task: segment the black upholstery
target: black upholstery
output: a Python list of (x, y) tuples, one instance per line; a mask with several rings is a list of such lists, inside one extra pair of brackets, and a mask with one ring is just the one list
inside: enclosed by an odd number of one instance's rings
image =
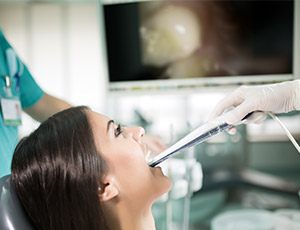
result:
[(19, 202), (18, 197), (17, 197), (13, 188), (10, 183), (10, 176), (5, 176), (1, 178), (0, 179), (0, 229), (3, 230), (32, 230), (34, 229), (28, 220), (24, 211), (22, 207)]

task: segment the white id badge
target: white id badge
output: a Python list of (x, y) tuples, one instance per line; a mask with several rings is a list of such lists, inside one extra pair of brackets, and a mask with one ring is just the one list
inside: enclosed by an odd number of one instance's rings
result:
[(1, 106), (3, 118), (3, 121), (4, 125), (13, 126), (18, 126), (22, 124), (21, 115), (21, 105), (20, 100), (19, 100), (16, 98), (1, 98)]

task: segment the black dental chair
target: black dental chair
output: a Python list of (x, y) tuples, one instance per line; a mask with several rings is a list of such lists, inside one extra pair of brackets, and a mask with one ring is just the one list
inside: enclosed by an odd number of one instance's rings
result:
[(3, 230), (34, 230), (34, 227), (30, 223), (26, 214), (22, 207), (14, 190), (10, 183), (10, 175), (0, 178), (0, 229)]

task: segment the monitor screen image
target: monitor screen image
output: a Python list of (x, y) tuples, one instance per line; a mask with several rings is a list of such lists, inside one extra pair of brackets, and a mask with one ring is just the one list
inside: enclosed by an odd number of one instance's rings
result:
[(280, 1), (272, 0), (250, 1), (230, 0), (226, 1), (166, 0), (164, 1), (145, 1), (103, 5), (104, 13), (107, 56), (110, 82), (144, 82), (162, 80), (194, 80), (201, 79), (235, 77), (241, 78), (255, 76), (268, 76), (292, 74), (293, 70), (294, 0)]

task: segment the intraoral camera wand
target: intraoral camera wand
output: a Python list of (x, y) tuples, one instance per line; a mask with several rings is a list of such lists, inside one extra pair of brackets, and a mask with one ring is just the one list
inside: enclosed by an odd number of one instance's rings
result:
[(232, 128), (233, 126), (226, 123), (224, 123), (214, 127), (204, 130), (206, 128), (205, 125), (201, 126), (181, 139), (173, 145), (158, 155), (153, 158), (148, 164), (149, 166), (154, 167), (170, 157), (176, 153), (187, 148), (194, 146), (201, 143), (205, 141), (211, 137), (225, 130)]
[[(194, 146), (201, 143), (205, 141), (211, 137), (216, 135), (219, 133), (232, 128), (235, 126), (233, 125), (227, 124), (224, 120), (223, 116), (221, 116), (212, 121), (204, 124), (182, 138), (174, 144), (158, 155), (151, 159), (148, 163), (149, 166), (154, 167), (172, 156), (176, 153), (187, 148)], [(242, 119), (241, 124), (245, 122), (246, 120), (253, 112), (248, 114)]]

